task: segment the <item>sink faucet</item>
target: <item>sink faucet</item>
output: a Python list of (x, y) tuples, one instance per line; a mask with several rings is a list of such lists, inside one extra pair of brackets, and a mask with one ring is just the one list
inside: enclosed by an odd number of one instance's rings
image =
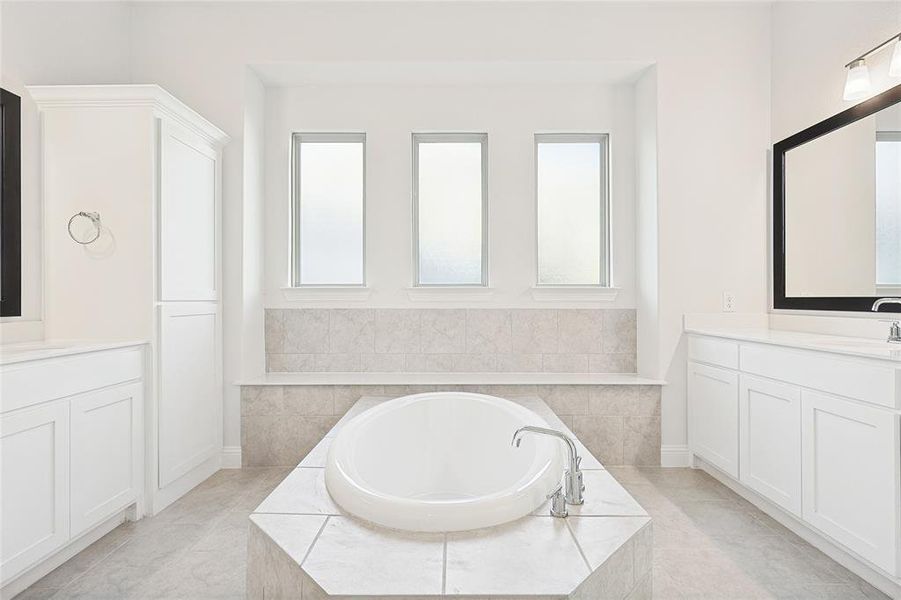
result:
[(542, 427), (526, 426), (520, 428), (513, 434), (512, 446), (519, 447), (524, 433), (532, 433), (556, 437), (565, 443), (569, 451), (568, 468), (564, 474), (565, 502), (572, 505), (581, 505), (584, 501), (583, 493), (584, 487), (581, 469), (579, 469), (581, 458), (578, 454), (575, 444), (570, 437), (559, 431)]
[[(891, 343), (901, 343), (901, 326), (898, 319), (885, 321), (891, 323), (887, 341)], [(878, 312), (880, 307), (885, 304), (897, 304), (901, 305), (901, 298), (882, 298), (875, 301), (871, 309), (873, 312)]]

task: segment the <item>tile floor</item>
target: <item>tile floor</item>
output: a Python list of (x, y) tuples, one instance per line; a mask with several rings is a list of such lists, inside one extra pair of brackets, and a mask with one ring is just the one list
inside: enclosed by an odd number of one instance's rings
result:
[[(654, 597), (666, 600), (688, 598), (711, 600), (802, 599), (871, 600), (888, 598), (782, 527), (703, 472), (684, 469), (612, 467), (610, 471), (651, 514), (654, 520)], [(221, 600), (243, 598), (246, 549), (246, 521), (249, 514), (289, 472), (283, 468), (249, 468), (221, 471), (154, 518), (122, 525), (18, 596), (23, 600), (51, 598)]]

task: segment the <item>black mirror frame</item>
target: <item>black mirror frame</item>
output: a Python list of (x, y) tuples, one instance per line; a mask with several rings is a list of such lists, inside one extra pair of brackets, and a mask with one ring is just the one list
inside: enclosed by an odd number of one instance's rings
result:
[[(859, 120), (874, 114), (901, 101), (901, 84), (774, 144), (773, 151), (773, 304), (773, 309), (860, 312), (870, 310), (877, 297), (787, 297), (785, 277), (786, 270), (785, 239), (785, 156), (788, 151)], [(901, 305), (884, 305), (881, 312), (901, 312)]]
[(2, 105), (2, 122), (0, 126), (2, 145), (0, 157), (2, 164), (0, 183), (0, 258), (0, 317), (21, 317), (21, 124), (21, 112), (20, 97), (0, 87), (0, 105)]

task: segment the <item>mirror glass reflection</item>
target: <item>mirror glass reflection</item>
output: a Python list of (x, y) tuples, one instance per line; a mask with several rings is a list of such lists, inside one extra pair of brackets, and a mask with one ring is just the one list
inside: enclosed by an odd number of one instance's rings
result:
[(896, 104), (788, 151), (785, 156), (785, 213), (786, 297), (901, 296), (901, 104)]

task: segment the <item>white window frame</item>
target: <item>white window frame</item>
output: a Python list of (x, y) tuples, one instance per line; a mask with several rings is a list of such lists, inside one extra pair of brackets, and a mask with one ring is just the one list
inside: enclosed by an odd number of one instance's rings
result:
[[(533, 145), (533, 174), (535, 233), (535, 288), (598, 289), (613, 289), (612, 248), (611, 220), (612, 222), (611, 152), (610, 135), (608, 131), (599, 133), (535, 133)], [(600, 232), (601, 238), (598, 250), (600, 257), (600, 282), (591, 284), (565, 284), (557, 283), (549, 284), (540, 282), (540, 243), (539, 195), (538, 184), (538, 145), (545, 143), (600, 143), (605, 154), (601, 172), (601, 217)]]
[[(291, 238), (289, 262), (292, 288), (365, 288), (367, 284), (367, 237), (366, 206), (367, 171), (367, 155), (366, 134), (362, 132), (293, 132), (291, 140), (291, 191), (290, 216)], [(363, 175), (362, 180), (362, 283), (332, 284), (301, 284), (300, 237), (301, 199), (300, 186), (300, 143), (363, 143), (362, 162)]]
[[(489, 287), (488, 269), (488, 229), (488, 162), (487, 133), (471, 133), (437, 132), (420, 133), (414, 132), (412, 136), (412, 167), (413, 261), (413, 288), (468, 287)], [(481, 283), (457, 284), (453, 283), (443, 284), (420, 283), (419, 196), (419, 145), (423, 143), (479, 143), (481, 148), (481, 207), (482, 211), (481, 228)]]

